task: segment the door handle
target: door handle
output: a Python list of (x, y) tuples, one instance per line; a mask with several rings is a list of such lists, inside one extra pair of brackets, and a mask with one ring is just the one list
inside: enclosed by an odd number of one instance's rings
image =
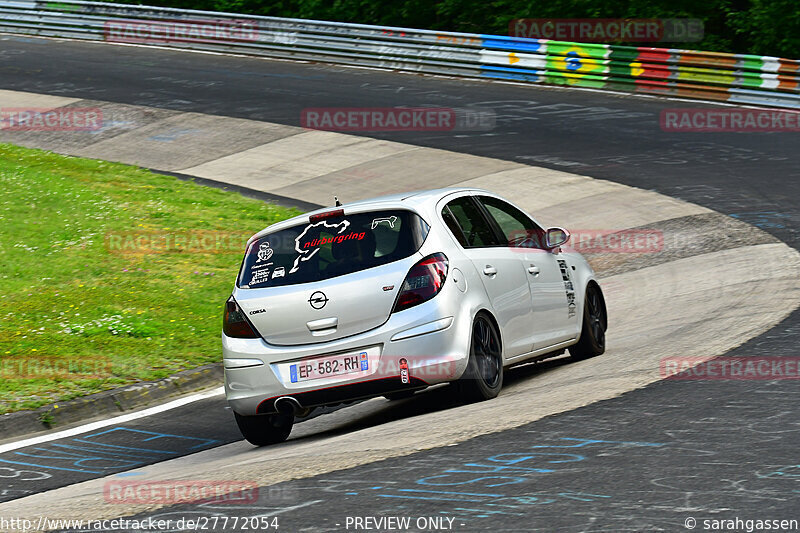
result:
[(484, 269), (483, 270), (483, 274), (488, 276), (492, 276), (497, 274), (497, 269), (490, 265), (486, 265)]
[(310, 331), (313, 332), (324, 330), (337, 328), (338, 324), (338, 317), (332, 317), (330, 318), (320, 319), (318, 320), (307, 322), (307, 326)]
[(538, 276), (540, 273), (540, 268), (534, 265), (530, 265), (527, 270), (528, 270), (529, 273), (535, 275), (533, 276)]

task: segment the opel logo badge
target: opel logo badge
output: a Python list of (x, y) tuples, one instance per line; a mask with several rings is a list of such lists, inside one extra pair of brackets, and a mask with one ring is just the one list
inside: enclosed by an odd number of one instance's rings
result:
[(329, 300), (327, 296), (321, 291), (315, 291), (310, 297), (308, 301), (311, 307), (318, 310), (324, 308)]

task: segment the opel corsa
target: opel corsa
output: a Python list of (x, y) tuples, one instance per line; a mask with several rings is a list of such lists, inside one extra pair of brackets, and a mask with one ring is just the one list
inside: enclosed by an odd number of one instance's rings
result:
[(519, 207), (488, 191), (471, 189), (443, 189), (383, 197), (319, 210), (272, 225), (250, 238), (232, 296), (226, 303), (222, 337), (226, 395), (244, 438), (256, 446), (280, 442), (288, 437), (296, 417), (306, 416), (315, 408), (379, 396), (395, 400), (436, 384), (451, 383), (451, 389), (464, 403), (495, 398), (502, 387), (504, 368), (521, 362), (559, 355), (568, 349), (573, 359), (583, 359), (604, 353), (607, 318), (603, 295), (591, 267), (580, 254), (566, 246), (570, 235), (562, 228), (544, 229)]

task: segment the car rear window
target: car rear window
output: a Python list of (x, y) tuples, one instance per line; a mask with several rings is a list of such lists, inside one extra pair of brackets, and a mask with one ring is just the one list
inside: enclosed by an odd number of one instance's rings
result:
[(340, 216), (299, 225), (266, 235), (252, 242), (245, 255), (238, 281), (239, 288), (255, 288), (283, 286), (318, 281), (356, 272), (406, 258), (419, 250), (429, 231), (429, 225), (415, 213), (405, 210), (383, 210)]

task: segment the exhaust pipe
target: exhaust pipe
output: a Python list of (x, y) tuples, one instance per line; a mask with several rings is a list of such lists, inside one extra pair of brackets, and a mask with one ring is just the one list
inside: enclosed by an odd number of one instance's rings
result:
[(290, 396), (284, 396), (274, 400), (274, 409), (279, 413), (285, 415), (299, 416), (301, 417), (308, 413), (310, 409), (303, 408), (295, 398)]

